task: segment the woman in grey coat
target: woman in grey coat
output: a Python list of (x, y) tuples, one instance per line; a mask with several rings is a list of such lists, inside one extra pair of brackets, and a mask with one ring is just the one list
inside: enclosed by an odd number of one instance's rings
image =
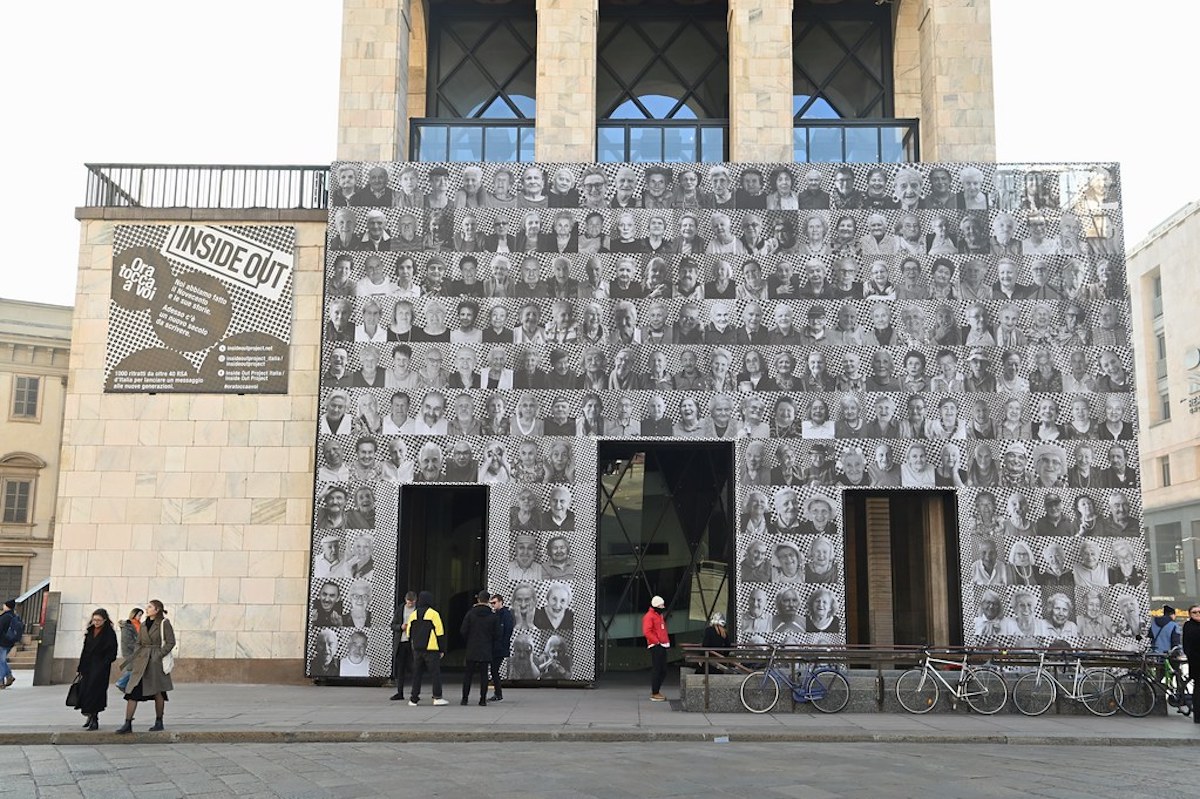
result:
[[(134, 607), (130, 612), (127, 619), (120, 621), (120, 654), (124, 662), (129, 662), (136, 648), (137, 634), (141, 624), (142, 608)], [(124, 693), (127, 688), (131, 673), (129, 668), (123, 667), (121, 676), (115, 685)]]
[(129, 683), (134, 686), (125, 693), (127, 704), (125, 725), (116, 731), (122, 734), (132, 733), (132, 723), (138, 702), (151, 700), (155, 702), (156, 721), (149, 731), (162, 731), (164, 709), (169, 693), (173, 688), (171, 677), (163, 671), (163, 657), (174, 649), (176, 642), (173, 626), (166, 618), (167, 613), (159, 600), (150, 600), (146, 607), (144, 622), (138, 632), (135, 652), (121, 666), (132, 671)]

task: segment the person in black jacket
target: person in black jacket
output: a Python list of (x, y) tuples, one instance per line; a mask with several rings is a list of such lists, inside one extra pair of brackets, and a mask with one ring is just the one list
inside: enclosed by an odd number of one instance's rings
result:
[(491, 666), (491, 676), (493, 688), (493, 694), (489, 697), (489, 701), (502, 701), (503, 697), (500, 671), (504, 661), (510, 653), (512, 638), (515, 626), (515, 621), (511, 610), (505, 606), (505, 599), (503, 595), (493, 593), (489, 603), (495, 613), (497, 621), (497, 634), (493, 646)]
[(1193, 711), (1192, 716), (1194, 723), (1200, 724), (1200, 717), (1196, 712), (1200, 705), (1200, 604), (1193, 604), (1189, 609), (1189, 619), (1184, 624), (1182, 630), (1182, 646), (1189, 663), (1189, 671), (1193, 688)]
[[(120, 655), (127, 661), (131, 658), (136, 648), (137, 636), (141, 624), (140, 620), (144, 610), (135, 606), (130, 612), (128, 618), (120, 622)], [(131, 668), (125, 668), (116, 684), (123, 693), (127, 687), (128, 681), (132, 673)]]
[(477, 593), (476, 604), (466, 613), (460, 629), (466, 643), (466, 662), (463, 680), (461, 705), (468, 705), (471, 687), (475, 674), (479, 674), (480, 686), (479, 706), (487, 706), (487, 686), (488, 670), (493, 658), (494, 645), (498, 636), (499, 621), (489, 604), (491, 596), (487, 590)]
[(87, 720), (83, 726), (87, 730), (98, 730), (98, 714), (106, 709), (108, 684), (112, 665), (118, 654), (117, 638), (107, 610), (98, 607), (92, 614), (90, 623), (85, 632), (82, 650), (76, 672), (81, 676), (78, 709), (84, 714)]

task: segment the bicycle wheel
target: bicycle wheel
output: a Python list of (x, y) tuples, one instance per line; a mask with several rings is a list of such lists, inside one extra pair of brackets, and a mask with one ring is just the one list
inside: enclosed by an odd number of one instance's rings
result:
[(997, 713), (1006, 703), (1008, 696), (1008, 689), (1005, 679), (999, 670), (988, 667), (968, 667), (963, 675), (961, 685), (962, 697), (970, 707), (978, 713), (989, 715)]
[(1149, 715), (1156, 703), (1155, 689), (1147, 676), (1138, 672), (1129, 672), (1117, 678), (1117, 689), (1116, 694), (1117, 702), (1121, 710), (1130, 716), (1140, 718)]
[(1022, 714), (1029, 716), (1037, 716), (1045, 713), (1054, 702), (1057, 688), (1053, 679), (1042, 671), (1026, 674), (1019, 678), (1014, 685), (1012, 693), (1013, 703)]
[(1085, 672), (1079, 683), (1079, 694), (1078, 699), (1088, 711), (1098, 716), (1110, 716), (1117, 712), (1119, 706), (1117, 696), (1116, 678), (1109, 672), (1101, 669), (1093, 669)]
[(740, 687), (740, 696), (742, 703), (747, 710), (753, 713), (765, 713), (771, 710), (778, 701), (780, 690), (778, 679), (772, 672), (756, 671), (746, 676)]
[(939, 698), (939, 689), (936, 678), (932, 675), (926, 673), (926, 669), (922, 667), (915, 667), (904, 672), (896, 681), (895, 689), (897, 698), (902, 707), (907, 711), (914, 714), (923, 714), (932, 710)]
[(845, 708), (849, 701), (850, 695), (850, 689), (846, 677), (836, 670), (829, 669), (816, 672), (809, 681), (808, 690), (811, 703), (818, 710), (824, 713), (836, 713)]

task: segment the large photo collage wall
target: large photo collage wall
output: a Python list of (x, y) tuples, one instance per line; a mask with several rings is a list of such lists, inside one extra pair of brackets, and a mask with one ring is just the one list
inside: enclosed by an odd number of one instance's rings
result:
[(1118, 170), (1115, 165), (497, 164), (337, 163), (331, 171), (309, 640), (310, 666), (336, 646), (343, 676), (386, 676), (390, 670), (399, 484), (428, 482), (489, 484), (488, 589), (506, 595), (515, 609), (521, 679), (591, 680), (595, 667), (596, 440), (631, 437), (726, 440), (736, 445), (735, 628), (739, 642), (844, 643), (846, 594), (841, 492), (869, 488), (958, 489), (964, 636), (969, 643), (1048, 644), (1056, 640), (1125, 646), (1148, 608)]

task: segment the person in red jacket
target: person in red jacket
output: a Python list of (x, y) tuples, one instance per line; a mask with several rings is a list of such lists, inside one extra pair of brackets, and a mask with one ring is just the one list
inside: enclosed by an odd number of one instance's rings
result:
[(669, 636), (665, 622), (665, 600), (656, 594), (651, 600), (651, 606), (644, 616), (642, 622), (643, 631), (652, 660), (652, 691), (650, 699), (656, 702), (666, 701), (666, 697), (660, 691), (666, 675), (667, 651), (670, 646)]

